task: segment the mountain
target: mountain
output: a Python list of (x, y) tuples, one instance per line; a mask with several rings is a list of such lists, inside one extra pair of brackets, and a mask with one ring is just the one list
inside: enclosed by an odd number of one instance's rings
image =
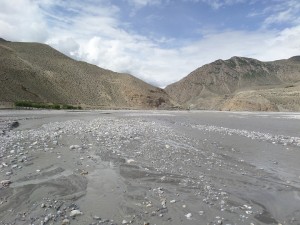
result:
[(8, 42), (6, 40), (0, 37), (0, 42)]
[(165, 91), (161, 89), (148, 84), (137, 78), (128, 74), (123, 74), (103, 69), (87, 63), (74, 60), (57, 51), (49, 46), (44, 44), (34, 43), (10, 42), (0, 39), (0, 102), (14, 102), (22, 100), (27, 100), (35, 102), (58, 103), (64, 104), (79, 105), (85, 108), (133, 108), (140, 109), (167, 108), (172, 106), (168, 96)]
[(265, 111), (300, 111), (300, 56), (296, 56), (286, 60), (279, 60), (271, 62), (262, 62), (254, 59), (241, 57), (233, 57), (227, 60), (219, 60), (203, 66), (197, 69), (181, 80), (166, 87), (165, 90), (171, 98), (181, 105), (186, 108), (197, 109), (222, 110)]

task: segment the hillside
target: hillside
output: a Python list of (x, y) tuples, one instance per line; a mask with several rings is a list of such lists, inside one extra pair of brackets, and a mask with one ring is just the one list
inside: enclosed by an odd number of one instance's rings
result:
[(134, 108), (138, 109), (167, 108), (171, 106), (168, 95), (161, 89), (148, 84), (128, 74), (122, 74), (103, 69), (87, 63), (74, 60), (66, 56), (47, 45), (35, 43), (8, 42), (0, 38), (0, 102), (9, 103), (22, 100), (28, 100), (36, 102), (58, 103), (75, 105), (79, 105), (85, 108)]
[(199, 109), (246, 111), (300, 111), (300, 57), (296, 56), (289, 59), (270, 62), (262, 62), (251, 58), (233, 57), (228, 60), (219, 60), (203, 66), (197, 69), (181, 80), (166, 87), (165, 90), (174, 101), (186, 108)]

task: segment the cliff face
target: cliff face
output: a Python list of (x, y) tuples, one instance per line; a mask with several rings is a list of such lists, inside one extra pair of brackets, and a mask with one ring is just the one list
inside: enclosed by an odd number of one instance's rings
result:
[(174, 101), (186, 108), (204, 109), (225, 110), (275, 111), (282, 110), (299, 110), (299, 99), (300, 65), (300, 57), (296, 56), (289, 59), (270, 62), (262, 62), (254, 59), (238, 57), (233, 57), (228, 60), (218, 60), (212, 63), (203, 66), (197, 69), (181, 80), (166, 87), (166, 91)]
[(99, 108), (138, 108), (142, 109), (159, 108), (167, 108), (171, 106), (168, 95), (161, 89), (148, 84), (128, 74), (122, 74), (100, 68), (90, 64), (73, 60), (52, 48), (46, 45), (37, 43), (26, 43), (8, 42), (0, 39), (0, 102), (13, 102), (21, 100), (28, 100), (38, 102), (47, 102), (80, 105), (84, 107)]

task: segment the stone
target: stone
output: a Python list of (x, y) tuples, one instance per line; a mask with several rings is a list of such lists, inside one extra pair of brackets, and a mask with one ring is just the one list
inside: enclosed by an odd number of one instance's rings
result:
[(44, 223), (47, 223), (50, 219), (47, 215), (44, 219)]
[(133, 159), (129, 159), (125, 161), (129, 164), (136, 161)]
[(12, 175), (12, 172), (10, 171), (8, 172), (6, 172), (7, 177), (8, 176)]
[(16, 164), (15, 164), (10, 167), (14, 169), (18, 167), (18, 165)]
[(73, 217), (78, 216), (84, 214), (79, 210), (72, 210), (70, 213), (70, 217)]
[(223, 223), (223, 221), (222, 220), (218, 220), (217, 223), (218, 225), (222, 225)]
[(193, 214), (189, 213), (184, 216), (188, 219), (189, 219), (193, 216), (191, 215)]
[(66, 219), (65, 218), (62, 222), (62, 225), (66, 225), (70, 224), (70, 220)]
[(93, 219), (96, 220), (100, 220), (102, 219), (98, 216), (94, 216)]
[(8, 187), (12, 182), (9, 180), (2, 180), (1, 183), (3, 187)]
[(81, 147), (78, 145), (72, 145), (68, 148), (70, 148), (70, 150), (79, 149)]
[(80, 174), (81, 175), (88, 175), (88, 171), (83, 170)]

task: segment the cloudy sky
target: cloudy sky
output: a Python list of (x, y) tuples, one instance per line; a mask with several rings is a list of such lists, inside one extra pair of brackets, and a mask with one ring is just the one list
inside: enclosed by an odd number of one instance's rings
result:
[(118, 72), (126, 72), (158, 86), (163, 87), (182, 78), (198, 67), (218, 59), (227, 59), (233, 56), (253, 57), (265, 61), (286, 58), (296, 55), (300, 55), (300, 0), (295, 0), (0, 0), (0, 37), (13, 41), (39, 42), (46, 43), (75, 59), (85, 61)]

